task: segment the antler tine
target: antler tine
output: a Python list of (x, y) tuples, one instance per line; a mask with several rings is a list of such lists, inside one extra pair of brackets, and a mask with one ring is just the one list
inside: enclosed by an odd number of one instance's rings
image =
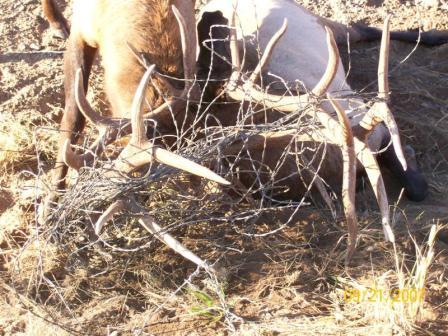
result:
[[(139, 222), (147, 231), (176, 252), (192, 262), (210, 272), (216, 272), (213, 267), (199, 257), (183, 245), (161, 227), (157, 223), (149, 214), (144, 214), (139, 220)], [(127, 210), (136, 215), (140, 214), (143, 207), (138, 205), (133, 199), (127, 201), (119, 200), (110, 205), (106, 211), (99, 218), (95, 225), (95, 233), (99, 235), (103, 227), (108, 221), (112, 219), (115, 214), (124, 210)]]
[[(113, 168), (122, 173), (127, 174), (149, 163), (156, 161), (166, 165), (207, 179), (223, 185), (230, 185), (231, 183), (209, 169), (197, 163), (162, 148), (157, 147), (148, 141), (143, 144), (143, 147), (136, 147), (129, 144), (122, 152), (114, 163)], [(115, 176), (113, 173), (111, 176)]]
[[(389, 87), (388, 74), (390, 38), (390, 15), (388, 15), (385, 20), (383, 27), (378, 70), (378, 86), (379, 90), (378, 97), (387, 101), (389, 98)], [(393, 116), (386, 103), (384, 103), (379, 106), (382, 107), (383, 120), (390, 132), (395, 152), (404, 170), (407, 170), (407, 165), (400, 138), (397, 124)]]
[(105, 118), (93, 109), (89, 103), (85, 95), (84, 88), (84, 80), (82, 71), (80, 68), (76, 71), (75, 78), (75, 99), (77, 103), (78, 107), (85, 118), (99, 129), (109, 127), (115, 128), (116, 127), (120, 127), (124, 124), (130, 120), (126, 119), (116, 120), (108, 118)]
[[(398, 126), (392, 114), (385, 101), (381, 101), (374, 104), (359, 123), (360, 128), (356, 130), (357, 135), (362, 138), (367, 138), (368, 134), (372, 131), (375, 126), (381, 122), (384, 122), (390, 132), (393, 146), (396, 154), (404, 170), (407, 170), (407, 164), (400, 139)], [(390, 20), (390, 15), (385, 20), (383, 29), (378, 70), (378, 97), (384, 100), (389, 99), (388, 65), (390, 34), (389, 24)]]
[(344, 211), (347, 222), (348, 232), (349, 235), (346, 259), (347, 264), (352, 257), (356, 247), (358, 228), (358, 223), (357, 219), (355, 202), (356, 176), (356, 159), (354, 147), (354, 139), (349, 120), (345, 112), (339, 103), (329, 94), (326, 95), (336, 112), (339, 120), (339, 122), (343, 129), (343, 146), (341, 147), (343, 164), (342, 202), (343, 200)]
[(157, 223), (154, 218), (149, 215), (145, 215), (138, 221), (148, 232), (152, 234), (158, 239), (164, 243), (169, 247), (182, 256), (197, 265), (212, 273), (216, 273), (216, 270), (205, 261), (203, 260), (187, 248), (172, 236), (166, 232)]
[(191, 41), (190, 36), (187, 35), (187, 28), (185, 20), (183, 16), (179, 11), (175, 5), (172, 5), (172, 10), (177, 20), (180, 32), (183, 57), (184, 77), (188, 80), (193, 78), (195, 72), (193, 68), (194, 64), (190, 64), (189, 57), (189, 52), (195, 50), (193, 41)]
[(313, 88), (312, 93), (317, 96), (321, 96), (327, 92), (328, 88), (331, 84), (337, 72), (339, 64), (340, 58), (339, 51), (332, 31), (329, 27), (325, 26), (327, 43), (328, 50), (329, 56), (327, 67), (324, 74), (318, 84)]
[[(326, 27), (329, 53), (329, 58), (326, 70), (323, 76), (316, 86), (312, 91), (312, 95), (305, 94), (294, 96), (279, 96), (266, 93), (255, 88), (252, 81), (248, 81), (243, 84), (238, 84), (240, 68), (239, 67), (239, 61), (237, 49), (236, 34), (233, 28), (231, 31), (231, 41), (230, 41), (232, 53), (232, 62), (234, 69), (229, 83), (227, 92), (230, 97), (238, 101), (246, 100), (248, 96), (254, 103), (263, 103), (266, 107), (280, 110), (284, 112), (293, 112), (301, 108), (305, 104), (311, 103), (313, 95), (323, 95), (328, 88), (335, 76), (339, 65), (339, 54), (334, 37), (330, 29)], [(270, 48), (265, 50), (261, 63), (257, 67), (257, 74), (253, 77), (257, 77), (262, 68), (268, 61), (272, 49), (284, 32), (284, 24), (275, 35), (271, 39), (268, 45)]]
[(362, 119), (359, 123), (359, 127), (357, 127), (356, 132), (357, 136), (362, 139), (366, 139), (368, 135), (373, 129), (377, 125), (381, 122), (384, 122), (390, 133), (394, 150), (404, 170), (407, 170), (407, 164), (404, 153), (402, 147), (398, 126), (390, 110), (385, 102), (376, 102), (369, 110)]
[(107, 210), (100, 216), (94, 226), (94, 230), (96, 235), (100, 234), (103, 227), (108, 221), (112, 219), (114, 215), (126, 209), (126, 203), (122, 200), (118, 200), (109, 206)]
[(274, 48), (286, 31), (288, 24), (288, 23), (287, 19), (284, 19), (283, 23), (280, 29), (273, 35), (268, 44), (263, 54), (261, 59), (256, 68), (253, 72), (249, 80), (254, 83), (258, 78), (262, 70), (267, 63), (270, 59)]
[(382, 38), (381, 42), (379, 62), (378, 69), (378, 82), (379, 92), (378, 97), (387, 100), (389, 97), (388, 67), (389, 52), (390, 38), (390, 24), (389, 26), (390, 19), (390, 15), (388, 15), (385, 20), (383, 27)]
[(146, 140), (146, 131), (143, 118), (144, 104), (146, 96), (146, 91), (147, 87), (155, 68), (155, 65), (151, 65), (145, 72), (137, 88), (132, 104), (131, 111), (131, 115), (132, 135), (130, 143), (135, 146), (141, 146)]
[(384, 233), (386, 241), (395, 242), (394, 235), (390, 225), (390, 213), (388, 200), (383, 178), (378, 164), (372, 152), (365, 143), (355, 138), (355, 149), (357, 157), (363, 165), (375, 195), (381, 214)]
[(230, 20), (230, 27), (231, 25), (230, 34), (230, 45), (232, 65), (233, 70), (236, 75), (237, 73), (237, 79), (241, 70), (241, 62), (239, 53), (237, 36), (236, 19), (237, 8), (238, 4), (238, 0), (234, 0), (232, 4), (234, 9)]
[(86, 119), (94, 125), (101, 125), (103, 120), (102, 116), (99, 114), (91, 107), (86, 98), (84, 90), (84, 83), (83, 85), (84, 80), (82, 70), (81, 68), (78, 68), (75, 75), (75, 98), (79, 109)]

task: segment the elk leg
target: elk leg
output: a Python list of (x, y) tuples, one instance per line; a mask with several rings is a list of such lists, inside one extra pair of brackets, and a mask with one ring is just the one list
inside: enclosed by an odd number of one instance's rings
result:
[(53, 0), (41, 0), (42, 10), (43, 8), (44, 17), (48, 20), (51, 27), (54, 31), (56, 36), (65, 39), (69, 37), (70, 31), (68, 24), (66, 20), (56, 5)]
[(72, 143), (77, 140), (79, 133), (84, 127), (85, 123), (85, 119), (78, 108), (75, 97), (75, 78), (77, 69), (81, 68), (83, 73), (84, 83), (84, 90), (87, 91), (88, 80), (92, 64), (96, 53), (96, 49), (89, 46), (79, 36), (71, 36), (68, 42), (68, 46), (64, 56), (65, 92), (65, 111), (60, 126), (60, 131), (59, 148), (52, 180), (54, 186), (58, 189), (63, 189), (65, 186), (65, 177), (68, 168), (63, 162), (64, 153), (63, 149), (67, 138)]
[[(318, 18), (322, 25), (330, 27), (334, 33), (336, 41), (338, 45), (345, 45), (349, 42), (352, 43), (377, 41), (381, 40), (382, 34), (382, 30), (374, 27), (372, 27), (359, 23), (349, 26), (324, 18)], [(391, 40), (403, 41), (404, 42), (415, 43), (418, 41), (422, 44), (429, 46), (436, 46), (448, 43), (448, 30), (432, 30), (425, 32), (421, 32), (417, 30), (411, 30), (407, 31), (396, 31), (390, 32), (390, 36)]]
[(77, 69), (81, 68), (84, 75), (84, 89), (87, 90), (88, 79), (91, 67), (97, 50), (87, 45), (83, 39), (78, 36), (71, 35), (68, 41), (67, 48), (64, 57), (64, 69), (65, 81), (64, 85), (65, 93), (65, 111), (60, 126), (60, 135), (58, 145), (58, 152), (56, 162), (52, 174), (52, 188), (38, 209), (38, 215), (37, 219), (39, 223), (44, 223), (47, 219), (49, 214), (50, 204), (55, 202), (57, 198), (57, 191), (65, 188), (65, 178), (68, 168), (64, 161), (66, 145), (67, 139), (71, 143), (77, 139), (85, 124), (85, 118), (81, 113), (77, 105), (75, 95), (75, 78)]
[[(441, 31), (435, 30), (431, 30), (426, 32), (422, 32), (417, 30), (410, 30), (408, 31), (394, 31), (390, 33), (391, 40), (394, 40), (412, 43), (420, 43), (429, 46), (436, 46), (448, 43), (448, 30)], [(380, 40), (382, 32), (381, 30), (376, 28), (367, 26), (362, 24), (356, 24), (350, 29), (356, 31), (359, 37), (357, 41), (373, 41)]]
[(405, 190), (405, 195), (411, 200), (416, 202), (423, 201), (426, 197), (428, 193), (428, 185), (423, 175), (418, 167), (414, 151), (409, 145), (405, 149), (405, 153), (408, 164), (408, 168), (405, 172), (392, 146), (388, 146), (389, 144), (387, 137), (383, 144), (383, 148), (387, 147), (383, 152), (378, 155), (378, 160), (382, 167), (386, 167), (399, 181), (401, 185)]

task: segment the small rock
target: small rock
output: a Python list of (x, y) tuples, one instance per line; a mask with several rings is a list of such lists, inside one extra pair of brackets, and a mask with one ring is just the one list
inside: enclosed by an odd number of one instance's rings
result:
[(439, 4), (439, 0), (418, 0), (417, 3), (427, 8), (438, 8)]
[(32, 43), (29, 45), (30, 49), (35, 50), (41, 50), (42, 48), (41, 46), (35, 43)]

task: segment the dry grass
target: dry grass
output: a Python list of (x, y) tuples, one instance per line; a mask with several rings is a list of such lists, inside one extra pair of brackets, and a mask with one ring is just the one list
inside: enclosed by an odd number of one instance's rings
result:
[[(5, 86), (1, 93), (0, 141), (0, 335), (62, 335), (75, 334), (98, 335), (160, 335), (229, 335), (376, 335), (443, 334), (448, 328), (447, 245), (435, 236), (447, 233), (448, 212), (445, 196), (448, 190), (447, 75), (446, 46), (434, 49), (419, 48), (406, 62), (400, 63), (413, 48), (403, 44), (395, 44), (392, 53), (392, 75), (393, 107), (406, 140), (416, 148), (425, 173), (431, 183), (431, 195), (426, 203), (415, 205), (401, 200), (394, 208), (397, 246), (384, 244), (377, 212), (368, 189), (358, 193), (361, 232), (357, 253), (350, 267), (344, 268), (345, 229), (342, 220), (330, 217), (329, 210), (302, 206), (298, 214), (292, 215), (295, 204), (282, 208), (269, 206), (240, 194), (236, 197), (223, 194), (215, 184), (199, 182), (192, 189), (186, 176), (164, 170), (150, 185), (145, 180), (128, 186), (124, 194), (139, 191), (139, 197), (163, 224), (172, 224), (173, 234), (188, 247), (207, 260), (216, 261), (226, 270), (226, 275), (217, 279), (197, 269), (142, 230), (134, 219), (121, 215), (107, 226), (100, 242), (91, 239), (89, 229), (91, 222), (85, 211), (102, 211), (114, 197), (113, 185), (105, 185), (106, 192), (94, 194), (88, 182), (96, 179), (94, 171), (87, 171), (80, 176), (72, 175), (73, 186), (57, 210), (55, 220), (42, 227), (36, 226), (34, 205), (40, 196), (40, 183), (45, 184), (54, 157), (57, 132), (47, 130), (57, 128), (55, 115), (60, 115), (62, 98), (61, 60), (23, 61), (7, 61), (2, 71)], [(419, 21), (405, 20), (415, 8), (396, 1), (386, 1), (384, 7), (371, 6), (362, 11), (358, 4), (367, 5), (370, 1), (347, 2), (338, 13), (331, 10), (342, 1), (303, 1), (309, 6), (324, 14), (348, 21), (360, 19), (377, 24), (388, 9), (402, 15), (394, 27), (415, 26)], [(351, 60), (350, 83), (362, 93), (375, 91), (371, 84), (375, 76), (378, 45), (373, 43), (353, 47), (347, 59)], [(387, 292), (425, 288), (424, 300), (412, 302), (386, 302)], [(184, 148), (185, 154), (199, 159), (216, 154), (197, 143), (195, 148)], [(359, 302), (349, 302), (343, 295), (346, 290), (358, 290), (361, 296)], [(29, 18), (19, 11), (14, 13), (7, 2), (8, 13), (25, 22)], [(94, 76), (92, 93), (98, 93), (102, 86), (100, 77)], [(33, 42), (36, 35), (34, 24), (30, 34), (26, 27), (24, 40)], [(46, 32), (43, 41), (46, 48), (62, 48), (51, 45), (52, 38)], [(422, 13), (426, 26), (435, 14), (428, 10)], [(88, 205), (77, 203), (71, 214), (62, 211), (75, 201), (82, 201)], [(9, 49), (17, 47), (15, 40), (1, 40)], [(27, 5), (37, 12), (39, 1), (31, 1)], [(105, 104), (95, 96), (94, 105), (102, 108)]]
[(33, 139), (33, 131), (34, 127), (27, 122), (23, 123), (26, 119), (22, 120), (17, 120), (13, 115), (6, 113), (2, 113), (0, 116), (0, 168), (3, 173), (8, 171), (12, 172), (16, 169), (20, 169), (20, 165), (24, 162), (31, 162), (35, 160), (35, 150), (33, 143), (30, 139)]

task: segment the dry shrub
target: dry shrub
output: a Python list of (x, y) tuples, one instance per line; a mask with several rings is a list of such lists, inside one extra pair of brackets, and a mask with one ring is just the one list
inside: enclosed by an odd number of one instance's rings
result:
[(14, 118), (10, 113), (2, 113), (0, 116), (0, 168), (2, 172), (15, 167), (16, 164), (34, 160), (35, 152), (34, 152), (32, 128), (30, 125)]
[[(365, 290), (431, 286), (447, 278), (443, 273), (438, 280), (431, 275), (432, 246), (422, 251), (415, 245), (415, 259), (408, 251), (398, 249), (390, 256), (381, 240), (378, 216), (370, 201), (358, 196), (368, 210), (361, 215), (368, 223), (363, 223), (357, 258), (363, 263), (352, 268), (353, 278), (345, 275), (342, 265), (344, 228), (339, 221), (325, 216), (329, 209), (306, 208), (301, 202), (274, 204), (268, 197), (254, 201), (247, 191), (237, 185), (229, 196), (216, 184), (192, 179), (168, 169), (159, 169), (153, 175), (117, 185), (101, 178), (101, 164), (97, 164), (97, 172), (88, 169), (69, 178), (71, 187), (55, 209), (52, 220), (39, 228), (34, 222), (33, 203), (40, 197), (29, 175), (8, 175), (7, 179), (16, 181), (8, 188), (16, 196), (16, 205), (0, 216), (1, 256), (7, 263), (0, 264), (1, 273), (12, 286), (8, 293), (22, 294), (23, 311), (16, 315), (11, 313), (21, 304), (13, 300), (0, 311), (0, 332), (31, 335), (66, 333), (54, 323), (60, 323), (77, 333), (92, 334), (120, 333), (206, 334), (229, 333), (243, 335), (311, 335), (325, 334), (374, 335), (410, 333), (421, 321), (437, 318), (436, 305), (428, 301), (416, 304), (346, 303), (343, 299), (344, 285)], [(420, 65), (407, 61), (392, 73), (393, 103), (407, 139), (416, 145), (432, 184), (442, 184), (440, 196), (448, 187), (446, 176), (446, 98), (440, 99), (439, 91), (446, 90), (446, 49), (438, 48), (440, 54), (425, 58), (425, 51), (419, 57)], [(30, 168), (36, 176), (38, 159), (49, 166), (54, 155), (57, 132), (39, 128), (42, 124), (56, 130), (52, 122), (32, 112), (12, 114), (2, 112), (0, 123), (0, 171), (8, 173)], [(129, 214), (123, 213), (108, 223), (100, 237), (91, 237), (91, 228), (96, 216), (115, 199), (135, 195), (163, 225), (188, 247), (209, 261), (219, 260), (229, 267), (229, 277), (218, 281), (201, 272), (144, 231)], [(201, 143), (185, 139), (187, 146), (179, 141), (179, 153), (207, 163), (219, 157), (219, 146), (208, 150), (207, 146), (221, 141), (223, 147), (232, 136), (246, 136), (258, 130), (243, 134), (236, 129), (207, 129), (207, 140)], [(376, 75), (366, 76), (366, 69), (376, 72), (377, 44), (353, 53), (352, 60), (361, 59), (362, 64), (353, 64), (351, 72), (357, 78), (369, 77), (356, 88), (363, 91)], [(314, 215), (299, 221), (290, 213), (301, 214), (308, 211)], [(382, 21), (383, 8), (374, 20)], [(375, 259), (368, 266), (366, 261), (376, 253)], [(391, 52), (395, 60), (400, 45)], [(217, 167), (220, 173), (227, 173), (226, 167)], [(318, 3), (319, 8), (327, 9), (328, 4)], [(266, 184), (257, 191), (270, 190)], [(425, 63), (430, 57), (434, 64)], [(332, 280), (333, 274), (337, 274), (337, 281)], [(31, 311), (47, 320), (34, 316)], [(442, 299), (447, 295), (440, 291)]]
[(33, 216), (32, 214), (28, 212), (17, 203), (12, 207), (8, 208), (5, 212), (0, 215), (0, 269), (3, 267), (7, 268), (7, 266), (11, 261), (19, 252), (23, 245), (29, 240), (30, 234), (30, 226)]
[[(13, 114), (8, 112), (2, 112), (0, 115), (0, 170), (4, 175), (8, 172), (13, 173), (25, 168), (36, 167), (36, 154), (38, 153), (41, 159), (47, 160), (53, 157), (55, 152), (57, 132), (52, 132), (48, 130), (49, 126), (55, 123), (51, 120), (34, 111), (35, 112), (25, 112)], [(46, 125), (42, 129), (40, 125)]]

